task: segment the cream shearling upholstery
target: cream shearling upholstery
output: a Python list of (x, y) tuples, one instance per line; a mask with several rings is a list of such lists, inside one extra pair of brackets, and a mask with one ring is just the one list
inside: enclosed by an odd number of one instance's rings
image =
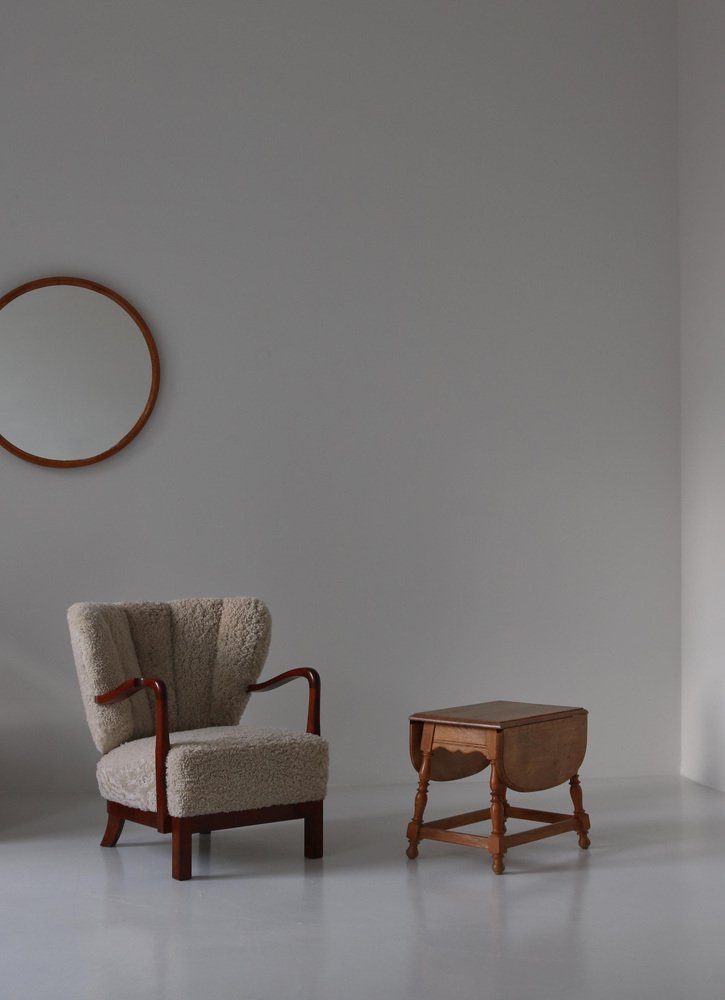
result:
[[(114, 847), (126, 817), (174, 834), (174, 878), (190, 878), (190, 835), (195, 830), (208, 831), (200, 817), (209, 817), (209, 829), (289, 818), (305, 818), (305, 845), (307, 857), (322, 856), (322, 805), (327, 785), (328, 745), (319, 734), (319, 707), (315, 731), (308, 720), (308, 732), (238, 725), (253, 686), (257, 681), (268, 651), (271, 627), (269, 611), (256, 597), (110, 604), (86, 603), (72, 605), (68, 613), (71, 641), (88, 725), (101, 758), (97, 766), (98, 789), (109, 804), (109, 824), (102, 845)], [(160, 744), (156, 731), (158, 697), (148, 688), (124, 694), (112, 704), (98, 704), (95, 699), (139, 678), (161, 680), (167, 706), (169, 742), (159, 771), (156, 764)], [(314, 671), (289, 671), (296, 675), (314, 674), (316, 682), (310, 679), (310, 700), (319, 698), (319, 679)], [(177, 863), (177, 832), (188, 858)], [(250, 810), (268, 810), (268, 818), (240, 816)], [(157, 810), (157, 787), (163, 795), (164, 774), (166, 802)], [(266, 683), (270, 688), (291, 679), (285, 674)]]
[[(230, 812), (325, 798), (327, 770), (327, 745), (320, 736), (282, 729), (229, 726), (171, 733), (171, 750), (167, 759), (167, 784), (168, 808), (170, 816), (196, 816), (209, 813)], [(154, 738), (144, 738), (119, 746), (101, 758), (96, 769), (99, 788), (105, 799), (143, 810), (156, 811)]]

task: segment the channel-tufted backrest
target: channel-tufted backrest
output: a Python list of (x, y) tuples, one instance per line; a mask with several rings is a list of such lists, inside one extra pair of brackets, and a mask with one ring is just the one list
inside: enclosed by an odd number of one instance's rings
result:
[(71, 641), (88, 724), (97, 749), (104, 753), (129, 740), (154, 735), (154, 696), (146, 690), (116, 705), (97, 706), (95, 696), (111, 690), (133, 676), (158, 677), (167, 685), (170, 731), (237, 724), (249, 698), (245, 688), (257, 680), (266, 659), (272, 627), (268, 610), (262, 600), (243, 598), (177, 600), (165, 603), (142, 602), (109, 604), (76, 603), (67, 611)]

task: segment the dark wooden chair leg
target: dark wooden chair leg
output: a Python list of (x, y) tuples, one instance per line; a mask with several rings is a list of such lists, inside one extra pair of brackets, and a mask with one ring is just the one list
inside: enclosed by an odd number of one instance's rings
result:
[(588, 834), (590, 827), (590, 820), (588, 814), (584, 811), (583, 804), (583, 797), (580, 782), (579, 775), (575, 774), (570, 780), (570, 791), (572, 802), (574, 806), (574, 813), (577, 819), (578, 837), (578, 842), (581, 849), (588, 849), (590, 845), (590, 840)]
[(187, 880), (191, 878), (192, 868), (192, 832), (184, 818), (172, 817), (172, 877), (177, 880)]
[(312, 803), (304, 818), (304, 856), (309, 859), (317, 859), (323, 857), (323, 801)]
[(125, 818), (108, 813), (107, 824), (101, 843), (101, 847), (115, 847), (119, 839), (125, 823)]

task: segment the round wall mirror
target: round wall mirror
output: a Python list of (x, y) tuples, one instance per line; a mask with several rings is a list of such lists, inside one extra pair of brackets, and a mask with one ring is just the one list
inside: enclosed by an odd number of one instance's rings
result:
[(45, 466), (74, 467), (97, 463), (124, 448), (143, 428), (156, 402), (159, 384), (159, 360), (156, 345), (147, 324), (133, 306), (113, 290), (89, 280), (70, 277), (49, 277), (26, 283), (0, 297), (0, 445), (22, 459)]

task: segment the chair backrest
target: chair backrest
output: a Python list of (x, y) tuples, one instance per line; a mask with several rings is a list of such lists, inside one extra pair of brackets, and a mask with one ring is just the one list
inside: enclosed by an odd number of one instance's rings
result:
[(257, 680), (267, 655), (272, 625), (267, 607), (256, 598), (178, 600), (165, 603), (140, 602), (108, 604), (76, 603), (67, 611), (72, 646), (87, 719), (95, 745), (103, 754), (126, 741), (154, 734), (154, 699), (150, 691), (143, 691), (116, 705), (100, 706), (95, 703), (94, 696), (109, 691), (133, 676), (162, 678), (168, 689), (169, 727), (172, 731), (237, 724), (249, 698), (245, 688)]

